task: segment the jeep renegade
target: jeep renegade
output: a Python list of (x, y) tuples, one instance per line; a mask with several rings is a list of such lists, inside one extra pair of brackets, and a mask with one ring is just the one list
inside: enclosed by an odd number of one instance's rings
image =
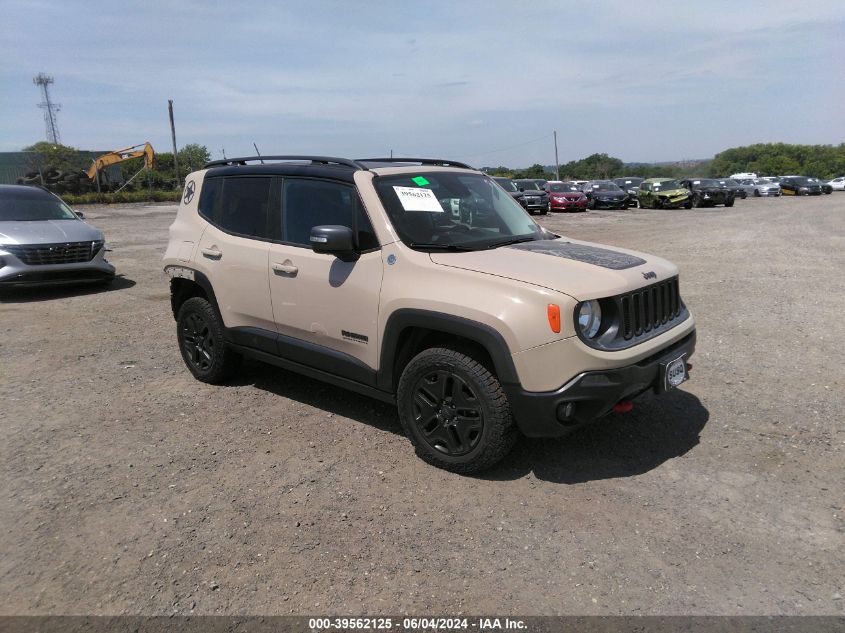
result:
[(200, 381), (220, 384), (236, 371), (241, 357), (248, 356), (397, 405), (401, 424), (420, 457), (439, 467), (462, 473), (478, 472), (498, 462), (509, 452), (518, 436), (561, 436), (614, 410), (625, 410), (632, 398), (646, 391), (665, 392), (686, 380), (695, 342), (694, 322), (679, 293), (678, 270), (673, 264), (652, 256), (560, 237), (540, 227), (495, 180), (461, 163), (431, 159), (349, 159), (307, 156), (267, 156), (214, 161), (188, 177), (164, 258), (180, 352), (190, 372)]

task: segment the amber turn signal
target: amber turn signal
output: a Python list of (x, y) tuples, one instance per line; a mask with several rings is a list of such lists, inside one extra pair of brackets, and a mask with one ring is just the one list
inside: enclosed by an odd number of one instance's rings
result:
[(549, 304), (547, 307), (547, 314), (548, 320), (551, 330), (555, 333), (560, 333), (561, 329), (561, 318), (559, 305), (554, 304)]

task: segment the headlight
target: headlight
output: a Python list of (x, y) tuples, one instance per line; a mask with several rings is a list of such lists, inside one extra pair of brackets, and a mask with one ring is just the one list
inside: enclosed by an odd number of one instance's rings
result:
[(598, 301), (592, 300), (580, 305), (577, 318), (578, 322), (578, 326), (582, 335), (588, 338), (592, 338), (598, 333), (601, 323), (601, 309)]

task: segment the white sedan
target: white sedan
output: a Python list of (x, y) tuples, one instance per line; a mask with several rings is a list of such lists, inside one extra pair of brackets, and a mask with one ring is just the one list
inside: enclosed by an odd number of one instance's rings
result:
[(838, 177), (831, 180), (827, 183), (835, 190), (841, 191), (845, 191), (845, 177)]

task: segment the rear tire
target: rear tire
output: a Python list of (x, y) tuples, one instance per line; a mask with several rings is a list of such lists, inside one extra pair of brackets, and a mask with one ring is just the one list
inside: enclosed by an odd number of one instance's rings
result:
[(431, 348), (421, 352), (410, 361), (402, 373), (397, 390), (397, 402), (400, 421), (418, 456), (432, 465), (455, 473), (468, 474), (477, 473), (493, 466), (509, 453), (517, 440), (518, 433), (510, 411), (508, 400), (497, 378), (483, 365), (469, 355), (451, 348)]
[(184, 302), (178, 311), (177, 322), (177, 338), (182, 358), (189, 370), (197, 380), (212, 384), (224, 383), (240, 365), (242, 358), (225, 343), (224, 327), (211, 304), (204, 297), (192, 297)]

